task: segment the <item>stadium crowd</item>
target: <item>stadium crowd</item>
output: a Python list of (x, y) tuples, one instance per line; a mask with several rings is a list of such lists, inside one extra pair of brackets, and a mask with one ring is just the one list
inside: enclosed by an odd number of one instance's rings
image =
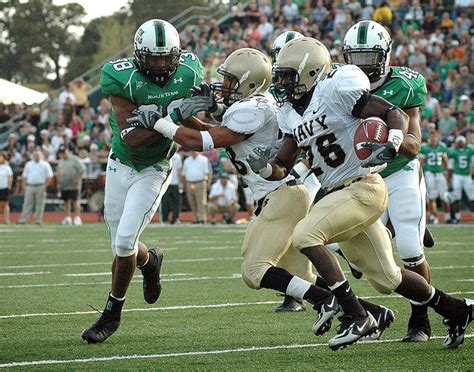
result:
[[(379, 0), (295, 1), (290, 0), (278, 1), (261, 0), (233, 7), (232, 16), (220, 24), (215, 20), (206, 21), (202, 19), (195, 25), (188, 25), (180, 34), (182, 47), (196, 54), (203, 64), (206, 82), (210, 83), (219, 79), (216, 69), (232, 51), (244, 47), (258, 48), (270, 55), (272, 43), (277, 36), (286, 31), (293, 30), (322, 41), (329, 48), (333, 63), (344, 63), (342, 48), (344, 37), (348, 27), (363, 19), (372, 19), (384, 25), (392, 35), (392, 65), (408, 66), (424, 75), (428, 91), (427, 100), (421, 111), (423, 140), (427, 141), (431, 130), (438, 132), (441, 140), (449, 146), (454, 145), (458, 136), (465, 136), (468, 145), (474, 143), (472, 96), (474, 81), (474, 62), (472, 45), (474, 40), (472, 0), (440, 1), (397, 0), (387, 3)], [(25, 163), (34, 158), (33, 154), (36, 147), (40, 147), (43, 159), (51, 163), (54, 168), (58, 161), (58, 150), (61, 144), (68, 146), (84, 165), (86, 179), (99, 179), (103, 174), (111, 144), (112, 133), (109, 122), (110, 102), (104, 97), (95, 108), (90, 105), (86, 94), (93, 88), (80, 78), (65, 86), (59, 96), (52, 90), (48, 98), (40, 107), (0, 106), (0, 124), (14, 116), (24, 123), (18, 132), (10, 133), (4, 155), (13, 170), (14, 179), (11, 194), (22, 194), (25, 189), (20, 177)], [(235, 173), (229, 168), (222, 152), (203, 153), (209, 159), (216, 180), (222, 172)], [(187, 152), (181, 152), (186, 158)]]

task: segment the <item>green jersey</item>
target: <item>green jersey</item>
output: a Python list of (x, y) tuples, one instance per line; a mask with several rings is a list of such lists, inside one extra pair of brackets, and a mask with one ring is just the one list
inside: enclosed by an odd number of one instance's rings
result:
[[(133, 57), (126, 58), (109, 62), (102, 67), (101, 84), (102, 92), (106, 95), (125, 98), (135, 103), (142, 111), (158, 111), (162, 116), (166, 116), (176, 108), (182, 99), (190, 97), (190, 88), (195, 85), (199, 85), (203, 80), (203, 68), (198, 58), (192, 53), (184, 52), (181, 56), (177, 70), (164, 87), (160, 87), (149, 80), (142, 75), (135, 64)], [(112, 150), (121, 162), (139, 171), (159, 162), (168, 163), (176, 148), (174, 142), (166, 138), (156, 143), (135, 148), (130, 148), (120, 136), (120, 128), (112, 111), (110, 118), (110, 123), (113, 131)]]
[(448, 149), (448, 157), (454, 161), (454, 174), (460, 175), (464, 175), (471, 176), (471, 165), (473, 161), (474, 155), (474, 146), (468, 145), (463, 148), (453, 148)]
[[(426, 100), (427, 90), (423, 75), (407, 67), (397, 67), (390, 67), (390, 72), (384, 84), (371, 92), (373, 94), (383, 98), (402, 109), (405, 109), (422, 106)], [(382, 177), (386, 177), (404, 168), (410, 160), (410, 159), (400, 155), (388, 162), (386, 168), (380, 173)]]
[(440, 173), (444, 171), (443, 162), (443, 158), (445, 154), (446, 156), (448, 151), (447, 147), (444, 143), (440, 141), (435, 147), (433, 147), (427, 143), (422, 143), (420, 153), (425, 159), (424, 164), (424, 171), (428, 171), (434, 173)]

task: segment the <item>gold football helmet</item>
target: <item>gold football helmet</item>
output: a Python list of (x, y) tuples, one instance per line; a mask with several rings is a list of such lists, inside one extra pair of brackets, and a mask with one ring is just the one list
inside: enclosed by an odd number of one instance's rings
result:
[(229, 55), (222, 65), (218, 67), (217, 72), (224, 77), (223, 82), (212, 83), (211, 87), (218, 97), (221, 97), (226, 105), (229, 105), (240, 100), (266, 91), (269, 87), (271, 83), (271, 64), (267, 56), (255, 49), (249, 48), (243, 48), (235, 51)]
[(301, 98), (306, 93), (321, 80), (324, 79), (331, 68), (331, 59), (328, 49), (319, 41), (315, 39), (306, 37), (295, 39), (284, 45), (279, 54), (273, 69), (273, 85), (272, 93), (280, 106), (285, 102)]

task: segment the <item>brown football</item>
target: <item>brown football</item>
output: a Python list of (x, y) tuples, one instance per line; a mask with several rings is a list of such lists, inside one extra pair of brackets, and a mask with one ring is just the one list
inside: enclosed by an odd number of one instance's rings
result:
[(386, 143), (388, 138), (388, 126), (381, 118), (377, 117), (370, 117), (361, 121), (359, 125), (356, 130), (354, 138), (354, 148), (357, 155), (360, 160), (364, 160), (370, 156), (372, 151), (370, 148), (366, 148), (362, 147), (362, 144), (367, 142), (378, 143)]

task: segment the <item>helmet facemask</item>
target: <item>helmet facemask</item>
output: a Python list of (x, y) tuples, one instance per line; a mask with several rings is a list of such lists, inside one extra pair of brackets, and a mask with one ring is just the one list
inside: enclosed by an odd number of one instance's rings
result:
[(244, 98), (244, 94), (238, 91), (240, 84), (238, 78), (224, 69), (223, 66), (218, 66), (217, 72), (224, 77), (222, 82), (216, 82), (211, 85), (211, 89), (215, 95), (217, 102), (221, 102), (228, 106)]
[(175, 48), (168, 53), (154, 53), (137, 50), (135, 52), (135, 60), (140, 71), (149, 79), (161, 87), (165, 86), (171, 77), (175, 72), (179, 64), (179, 60), (181, 52), (179, 49)]
[(386, 66), (388, 51), (384, 51), (383, 49), (373, 48), (363, 48), (353, 49), (349, 47), (345, 47), (343, 51), (344, 59), (347, 64), (352, 64), (358, 66), (368, 77), (370, 82), (375, 82), (382, 76), (386, 74)]
[(273, 69), (273, 82), (272, 86), (271, 91), (276, 101), (278, 106), (280, 107), (286, 102), (290, 102), (290, 103), (299, 98), (307, 92), (307, 87), (303, 84), (299, 84), (300, 76), (297, 71), (291, 68), (283, 68), (285, 67), (277, 68), (277, 67)]

